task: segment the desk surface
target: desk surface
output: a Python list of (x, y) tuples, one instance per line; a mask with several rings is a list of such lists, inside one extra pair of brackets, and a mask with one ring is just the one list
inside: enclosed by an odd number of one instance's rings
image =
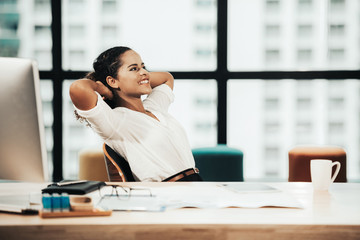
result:
[[(334, 183), (328, 192), (313, 192), (311, 183), (284, 183), (265, 183), (291, 195), (303, 205), (304, 209), (292, 208), (259, 208), (255, 209), (239, 208), (205, 209), (188, 208), (167, 210), (163, 212), (115, 212), (109, 217), (91, 217), (44, 219), (37, 216), (28, 216), (5, 213), (0, 213), (0, 239), (112, 239), (116, 236), (121, 236), (121, 239), (231, 239), (290, 239), (360, 239), (360, 183)], [(38, 191), (46, 185), (30, 183), (26, 184), (12, 183), (0, 183), (0, 195), (13, 194), (25, 191), (30, 192)], [(188, 186), (214, 184), (207, 182), (197, 183), (131, 183), (132, 186), (167, 187), (173, 185), (183, 185)]]

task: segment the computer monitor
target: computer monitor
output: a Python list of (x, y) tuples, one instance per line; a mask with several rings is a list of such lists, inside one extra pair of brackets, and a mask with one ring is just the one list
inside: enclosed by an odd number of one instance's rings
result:
[(11, 58), (0, 57), (0, 156), (0, 179), (25, 181), (34, 182), (43, 182), (48, 181), (48, 174), (47, 157), (43, 119), (39, 83), (40, 85), (39, 74), (36, 62), (29, 59)]

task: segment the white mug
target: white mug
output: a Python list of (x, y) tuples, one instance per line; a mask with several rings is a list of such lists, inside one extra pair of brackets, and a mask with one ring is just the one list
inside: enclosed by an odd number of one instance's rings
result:
[[(324, 191), (328, 189), (331, 183), (334, 181), (338, 174), (341, 166), (340, 162), (337, 161), (333, 162), (331, 160), (321, 159), (312, 159), (310, 163), (311, 175), (311, 179), (314, 190), (320, 190)], [(334, 174), (332, 177), (332, 169), (336, 164), (336, 169)]]

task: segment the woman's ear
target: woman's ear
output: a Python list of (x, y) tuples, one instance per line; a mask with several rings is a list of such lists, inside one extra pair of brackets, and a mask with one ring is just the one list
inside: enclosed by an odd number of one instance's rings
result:
[(117, 89), (119, 89), (119, 85), (118, 84), (119, 82), (114, 78), (110, 76), (107, 76), (106, 79), (106, 81), (110, 87)]

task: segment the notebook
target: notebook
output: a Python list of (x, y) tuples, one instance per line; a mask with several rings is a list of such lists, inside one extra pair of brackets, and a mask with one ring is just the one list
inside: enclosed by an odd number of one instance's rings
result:
[(41, 210), (42, 206), (41, 201), (41, 194), (27, 194), (25, 195), (6, 195), (0, 196), (0, 211), (5, 212), (17, 213), (22, 214), (37, 214), (39, 210)]
[(81, 195), (86, 194), (93, 191), (98, 190), (102, 187), (106, 185), (106, 183), (105, 182), (97, 181), (62, 181), (62, 182), (50, 184), (46, 188), (42, 189), (42, 193), (48, 193), (50, 194), (55, 193), (59, 193), (59, 194), (64, 192), (70, 194), (76, 194)]

